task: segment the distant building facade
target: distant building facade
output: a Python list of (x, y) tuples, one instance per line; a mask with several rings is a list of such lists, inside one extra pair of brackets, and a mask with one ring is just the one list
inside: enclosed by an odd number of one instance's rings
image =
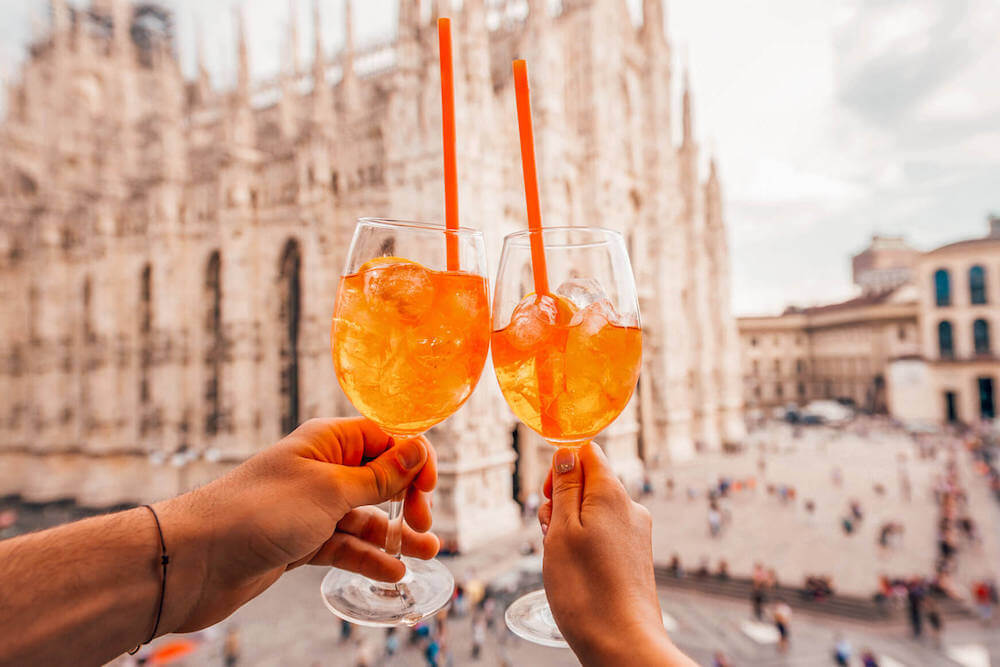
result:
[(765, 408), (805, 403), (818, 399), (843, 401), (865, 411), (884, 413), (888, 411), (887, 370), (891, 359), (916, 353), (920, 349), (915, 291), (911, 286), (904, 286), (865, 294), (845, 302), (803, 309), (790, 309), (780, 316), (739, 318), (745, 385), (745, 400), (748, 407)]
[(985, 237), (952, 243), (923, 254), (916, 265), (921, 343), (919, 355), (894, 362), (889, 375), (893, 397), (892, 412), (904, 419), (934, 422), (955, 422), (970, 423), (996, 419), (1000, 365), (996, 336), (1000, 321), (1000, 217), (991, 216), (989, 233)]
[(885, 413), (907, 421), (934, 423), (967, 422), (995, 418), (1000, 364), (994, 335), (1000, 323), (1000, 218), (990, 216), (990, 233), (983, 238), (960, 241), (926, 252), (915, 251), (897, 237), (874, 237), (870, 247), (853, 258), (854, 279), (863, 293), (845, 302), (809, 308), (790, 308), (780, 316), (739, 318), (746, 406), (753, 408), (770, 408), (820, 399), (838, 400), (870, 412)]
[[(21, 73), (7, 84), (8, 114), (0, 129), (0, 491), (40, 502), (70, 497), (91, 507), (152, 500), (195, 485), (229, 468), (310, 417), (353, 413), (336, 382), (327, 347), (334, 296), (356, 217), (367, 215), (439, 220), (443, 208), (437, 37), (430, 21), (446, 3), (401, 2), (397, 37), (392, 42), (355, 50), (348, 7), (345, 48), (330, 60), (317, 33), (313, 63), (300, 67), (295, 24), (290, 25), (281, 74), (272, 81), (251, 82), (248, 45), (240, 20), (235, 90), (213, 90), (203, 65), (192, 82), (182, 77), (175, 54), (171, 14), (156, 3), (100, 0), (80, 9), (52, 0), (52, 32), (34, 42)], [(744, 435), (737, 328), (730, 311), (730, 273), (720, 185), (714, 164), (702, 180), (689, 91), (683, 93), (679, 142), (672, 133), (671, 50), (665, 33), (663, 0), (643, 0), (644, 23), (636, 29), (621, 0), (564, 0), (560, 14), (550, 15), (545, 0), (531, 0), (526, 18), (514, 18), (506, 3), (465, 0), (455, 19), (460, 192), (464, 224), (483, 228), (494, 268), (503, 235), (525, 225), (510, 68), (513, 56), (528, 57), (535, 82), (533, 101), (544, 219), (549, 225), (601, 225), (624, 232), (631, 248), (645, 330), (643, 371), (636, 399), (600, 439), (621, 476), (635, 480), (643, 466), (691, 457), (697, 443), (712, 449)], [(540, 487), (553, 450), (513, 420), (489, 372), (461, 412), (432, 431), (441, 471), (434, 526), (449, 545), (465, 549), (515, 527), (515, 500)]]

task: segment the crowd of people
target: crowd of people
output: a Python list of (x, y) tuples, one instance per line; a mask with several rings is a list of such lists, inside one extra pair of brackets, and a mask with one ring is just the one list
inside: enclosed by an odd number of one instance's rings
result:
[[(958, 568), (958, 556), (963, 549), (977, 547), (981, 541), (977, 525), (970, 512), (968, 491), (962, 482), (958, 464), (959, 448), (956, 441), (946, 440), (939, 441), (936, 446), (929, 445), (926, 438), (918, 438), (918, 453), (924, 459), (934, 459), (940, 450), (947, 454), (941, 471), (935, 478), (932, 490), (937, 509), (936, 544), (933, 573), (929, 576), (889, 577), (885, 575), (880, 576), (875, 599), (881, 606), (904, 607), (913, 638), (922, 638), (927, 628), (934, 643), (939, 643), (944, 624), (939, 601), (946, 598), (958, 600), (966, 599), (966, 595), (954, 579)], [(992, 579), (981, 579), (972, 583), (971, 596), (984, 623), (990, 623), (996, 601), (996, 587)], [(891, 522), (883, 526), (880, 536), (880, 545), (895, 529)], [(967, 434), (961, 441), (967, 447), (978, 439)]]

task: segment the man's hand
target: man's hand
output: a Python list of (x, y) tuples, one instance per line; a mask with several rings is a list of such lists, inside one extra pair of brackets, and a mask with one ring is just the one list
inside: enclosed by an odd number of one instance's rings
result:
[(440, 541), (427, 531), (432, 524), (428, 495), (435, 487), (437, 474), (435, 453), (423, 437), (391, 446), (389, 438), (367, 419), (310, 420), (275, 445), (258, 454), (223, 477), (198, 490), (155, 506), (162, 520), (167, 547), (179, 567), (168, 570), (166, 626), (159, 631), (193, 631), (216, 623), (270, 586), (286, 571), (303, 564), (334, 566), (385, 581), (398, 581), (406, 571), (402, 563), (382, 551), (387, 528), (387, 514), (368, 505), (382, 504), (406, 488), (402, 550), (405, 555), (428, 559), (436, 555)]

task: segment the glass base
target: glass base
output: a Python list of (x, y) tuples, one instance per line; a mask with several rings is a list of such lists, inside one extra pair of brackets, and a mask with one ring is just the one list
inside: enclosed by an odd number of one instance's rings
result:
[(375, 581), (356, 573), (331, 567), (321, 585), (321, 596), (328, 609), (340, 618), (359, 625), (382, 627), (406, 625), (412, 626), (442, 609), (451, 599), (454, 589), (454, 578), (448, 569), (438, 561), (401, 557), (402, 562), (406, 565), (406, 573), (400, 581), (394, 584)]
[(516, 635), (528, 641), (549, 647), (568, 648), (568, 644), (564, 640), (552, 616), (544, 589), (529, 593), (515, 600), (507, 609), (505, 613), (506, 626)]

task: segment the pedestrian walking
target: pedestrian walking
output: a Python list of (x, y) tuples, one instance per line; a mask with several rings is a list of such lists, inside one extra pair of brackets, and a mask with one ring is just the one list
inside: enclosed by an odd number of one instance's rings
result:
[(940, 649), (941, 644), (941, 636), (943, 629), (943, 619), (937, 602), (932, 595), (928, 595), (925, 600), (924, 607), (925, 614), (934, 644)]
[(835, 664), (836, 664), (842, 667), (849, 665), (852, 654), (852, 647), (849, 641), (841, 635), (836, 635), (833, 656)]
[(768, 577), (761, 563), (755, 563), (752, 574), (752, 582), (751, 599), (753, 614), (756, 620), (760, 621), (763, 617), (763, 610)]
[(879, 667), (878, 661), (874, 653), (870, 648), (865, 648), (860, 657), (862, 662), (862, 667)]
[(341, 620), (340, 629), (340, 642), (342, 643), (347, 641), (351, 638), (353, 629), (353, 625), (349, 622), (345, 620)]
[(727, 657), (722, 651), (716, 651), (713, 656), (712, 667), (732, 667), (732, 664)]
[(722, 516), (718, 509), (718, 506), (713, 502), (709, 508), (707, 519), (708, 519), (709, 531), (712, 538), (718, 537), (721, 531), (722, 520)]
[(471, 656), (473, 660), (479, 660), (486, 637), (486, 623), (481, 613), (473, 620), (472, 631), (472, 645)]
[(973, 586), (973, 594), (981, 622), (988, 627), (992, 619), (993, 610), (997, 597), (996, 588), (988, 580), (982, 580), (977, 582)]
[(780, 602), (775, 605), (773, 613), (775, 626), (779, 635), (778, 650), (782, 653), (787, 652), (789, 642), (791, 610), (789, 606), (784, 602)]
[(922, 584), (916, 578), (909, 583), (907, 594), (908, 614), (913, 638), (919, 638), (922, 634), (922, 622), (924, 590)]
[(385, 654), (390, 657), (394, 656), (397, 652), (399, 648), (399, 640), (396, 627), (388, 627), (386, 631), (385, 646)]
[(240, 655), (239, 638), (238, 628), (234, 625), (230, 625), (227, 630), (224, 642), (223, 653), (225, 667), (234, 667), (238, 664)]

